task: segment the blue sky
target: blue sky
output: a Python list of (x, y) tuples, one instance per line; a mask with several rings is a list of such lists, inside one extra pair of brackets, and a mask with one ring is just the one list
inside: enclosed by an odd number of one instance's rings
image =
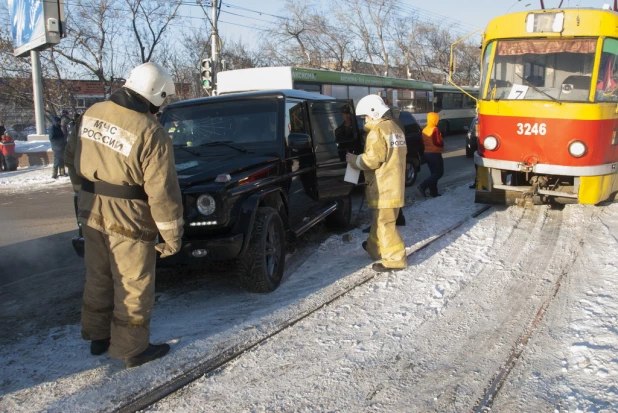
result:
[[(402, 8), (411, 11), (415, 11), (421, 19), (434, 22), (464, 35), (478, 28), (484, 28), (491, 19), (508, 11), (510, 12), (540, 9), (540, 0), (402, 0)], [(253, 44), (261, 37), (267, 34), (260, 27), (268, 26), (268, 22), (276, 20), (273, 16), (282, 15), (285, 1), (281, 0), (223, 0), (222, 12), (220, 16), (220, 33), (224, 38), (241, 39), (246, 43)], [(613, 4), (613, 0), (563, 0), (563, 7), (595, 7), (599, 8), (605, 3)], [(545, 0), (546, 8), (556, 7), (560, 4), (560, 0)], [(322, 4), (326, 4), (326, 0), (322, 0)], [(255, 27), (253, 29), (241, 26)], [(264, 13), (259, 15), (256, 11)]]

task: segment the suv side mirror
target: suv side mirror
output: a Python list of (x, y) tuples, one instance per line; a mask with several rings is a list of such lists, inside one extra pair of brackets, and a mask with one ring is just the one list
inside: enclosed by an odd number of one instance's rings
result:
[(290, 149), (295, 150), (299, 150), (312, 149), (312, 140), (310, 135), (301, 133), (290, 133), (288, 137), (288, 144)]

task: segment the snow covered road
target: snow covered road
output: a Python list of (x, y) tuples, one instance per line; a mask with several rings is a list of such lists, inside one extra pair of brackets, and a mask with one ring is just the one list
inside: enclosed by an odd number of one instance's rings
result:
[[(500, 412), (537, 412), (616, 411), (618, 364), (618, 270), (613, 253), (618, 246), (618, 204), (600, 207), (568, 206), (563, 211), (540, 207), (529, 209), (497, 207), (469, 221), (410, 257), (407, 271), (376, 275), (368, 267), (371, 262), (360, 247), (363, 236), (358, 229), (351, 232), (354, 241), (346, 243), (337, 235), (325, 241), (314, 255), (287, 277), (277, 291), (268, 295), (245, 294), (226, 282), (198, 286), (193, 292), (180, 295), (165, 293), (158, 298), (152, 325), (153, 341), (168, 341), (173, 349), (168, 357), (132, 370), (124, 370), (120, 363), (106, 357), (89, 357), (87, 344), (79, 339), (79, 325), (56, 328), (1, 348), (0, 411), (108, 411), (122, 406), (127, 400), (168, 381), (220, 352), (265, 338), (299, 314), (315, 312), (217, 370), (151, 407), (151, 411), (357, 411), (448, 412), (473, 411), (487, 395), (485, 406)], [(401, 232), (411, 249), (438, 235), (481, 207), (473, 203), (473, 191), (462, 186), (406, 209), (407, 226)], [(487, 391), (497, 374), (507, 372), (494, 400)], [(539, 324), (531, 324), (546, 301), (550, 304)], [(507, 371), (504, 366), (514, 352), (521, 355)], [(517, 347), (529, 330), (532, 334), (526, 347)], [(549, 302), (559, 279), (563, 282), (555, 298)], [(324, 306), (331, 299), (351, 287), (350, 292)]]

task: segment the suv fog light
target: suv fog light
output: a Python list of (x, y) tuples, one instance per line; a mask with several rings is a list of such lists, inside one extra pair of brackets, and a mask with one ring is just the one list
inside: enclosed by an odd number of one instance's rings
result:
[(575, 141), (570, 144), (568, 148), (569, 152), (572, 156), (577, 158), (581, 157), (585, 155), (587, 151), (587, 147), (586, 146), (583, 142), (579, 141)]
[(192, 251), (192, 256), (196, 258), (202, 258), (206, 256), (207, 256), (208, 252), (206, 249), (196, 249)]
[(492, 151), (496, 150), (498, 146), (498, 139), (495, 137), (490, 135), (485, 138), (483, 142), (483, 145), (485, 149)]

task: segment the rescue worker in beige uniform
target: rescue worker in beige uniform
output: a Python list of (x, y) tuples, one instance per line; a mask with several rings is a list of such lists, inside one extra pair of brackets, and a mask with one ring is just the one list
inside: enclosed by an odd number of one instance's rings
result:
[(372, 268), (379, 272), (386, 272), (407, 268), (407, 257), (404, 243), (395, 225), (400, 208), (404, 207), (405, 176), (407, 148), (404, 134), (400, 127), (391, 119), (384, 116), (389, 109), (380, 96), (376, 95), (368, 95), (361, 99), (357, 104), (356, 114), (360, 116), (365, 115), (365, 128), (368, 132), (366, 140), (364, 153), (360, 155), (347, 154), (346, 159), (351, 166), (364, 171), (366, 183), (366, 196), (368, 205), (372, 212), (372, 223), (368, 240), (363, 243), (363, 247), (373, 259), (381, 259), (381, 263), (375, 263)]
[[(86, 282), (83, 298), (82, 317), (82, 338), (91, 341), (91, 354), (100, 355), (108, 350), (111, 357), (124, 360), (125, 367), (134, 367), (164, 356), (169, 350), (169, 344), (150, 344), (150, 322), (154, 301), (156, 251), (160, 252), (162, 258), (179, 252), (183, 232), (182, 201), (174, 161), (172, 142), (155, 116), (166, 97), (176, 93), (172, 79), (158, 64), (148, 62), (133, 69), (123, 88), (114, 93), (108, 101), (95, 104), (84, 113), (71, 133), (66, 150), (66, 164), (69, 168), (71, 180), (78, 195), (78, 220), (82, 227), (85, 243)], [(156, 245), (158, 233), (165, 242)]]

